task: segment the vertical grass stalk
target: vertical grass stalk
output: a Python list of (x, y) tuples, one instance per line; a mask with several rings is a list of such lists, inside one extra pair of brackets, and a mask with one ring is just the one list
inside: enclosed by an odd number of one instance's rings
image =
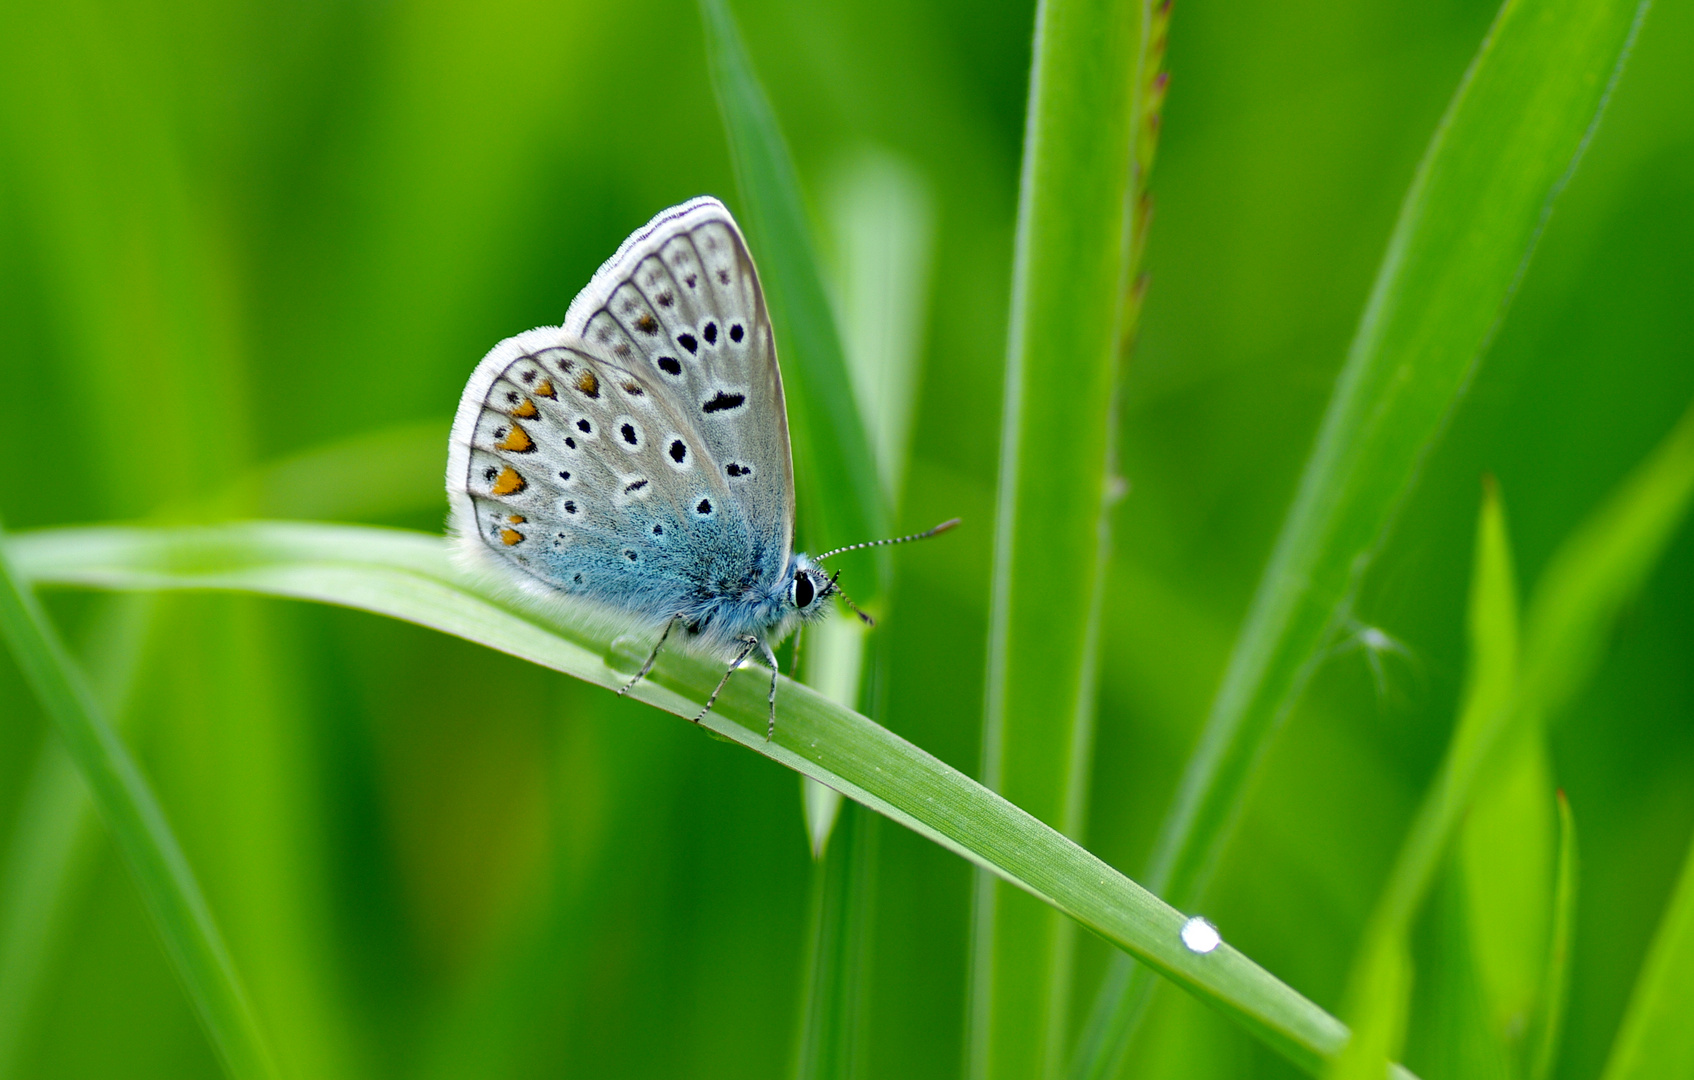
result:
[[(1092, 749), (1095, 654), (1105, 559), (1104, 518), (1112, 482), (1108, 468), (1131, 250), (1132, 158), (1141, 63), (1150, 29), (1149, 9), (1130, 0), (1043, 0), (1037, 10), (1021, 178), (1005, 381), (988, 650), (983, 762), (983, 783), (1060, 831), (1075, 837), (1082, 827)], [(982, 873), (976, 892), (966, 1072), (974, 1080), (1055, 1076), (1064, 1061), (1073, 929), (1063, 918), (1027, 895)]]

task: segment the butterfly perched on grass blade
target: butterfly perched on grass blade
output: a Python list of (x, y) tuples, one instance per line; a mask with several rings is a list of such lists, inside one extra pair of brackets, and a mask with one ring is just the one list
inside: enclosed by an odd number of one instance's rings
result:
[[(814, 559), (793, 550), (795, 487), (782, 382), (767, 307), (742, 233), (722, 203), (704, 196), (664, 211), (627, 240), (573, 301), (562, 326), (538, 328), (502, 341), (479, 362), (463, 393), (451, 433), (447, 477), (452, 530), (463, 552), (507, 570), (531, 593), (576, 597), (660, 634), (632, 685), (645, 675), (668, 640), (724, 658), (731, 664), (697, 720), (708, 710), (731, 673), (757, 649), (772, 669), (768, 737), (774, 730), (777, 662), (772, 648), (800, 623), (826, 615), (838, 583)], [(950, 522), (922, 534), (871, 543), (893, 543), (935, 534), (956, 523)]]

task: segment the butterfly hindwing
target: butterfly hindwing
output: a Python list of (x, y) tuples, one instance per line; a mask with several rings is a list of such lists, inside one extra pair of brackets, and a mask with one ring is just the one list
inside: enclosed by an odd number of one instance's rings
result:
[(634, 373), (596, 359), (564, 341), (565, 335), (557, 328), (521, 335), (522, 346), (499, 358), (469, 429), (464, 492), (477, 535), (489, 551), (556, 589), (641, 615), (684, 608), (690, 596), (734, 568), (746, 544), (726, 481), (704, 464), (700, 440), (671, 405)]

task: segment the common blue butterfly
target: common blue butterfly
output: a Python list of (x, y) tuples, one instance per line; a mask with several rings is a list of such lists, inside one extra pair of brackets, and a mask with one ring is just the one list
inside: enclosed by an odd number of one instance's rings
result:
[(700, 197), (662, 212), (626, 240), (570, 305), (562, 326), (538, 328), (500, 342), (478, 364), (461, 397), (451, 435), (446, 482), (451, 505), (450, 527), (463, 551), (511, 570), (529, 591), (580, 598), (661, 634), (629, 689), (647, 673), (675, 627), (683, 643), (731, 661), (696, 721), (704, 717), (732, 673), (758, 648), (771, 669), (769, 736), (774, 733), (777, 663), (772, 647), (803, 622), (822, 617), (839, 588), (818, 564), (841, 551), (926, 537), (956, 525), (956, 520), (912, 536), (855, 545), (812, 558), (792, 550), (795, 499), (786, 412), (771, 324), (751, 256), (733, 216), (716, 199)]

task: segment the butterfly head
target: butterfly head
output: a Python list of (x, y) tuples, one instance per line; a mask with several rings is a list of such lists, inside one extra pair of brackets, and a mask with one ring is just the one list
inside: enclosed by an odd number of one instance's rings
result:
[(802, 622), (810, 621), (823, 617), (829, 609), (827, 599), (833, 595), (840, 595), (854, 611), (858, 610), (839, 588), (837, 581), (840, 574), (830, 575), (803, 554), (796, 554), (794, 561), (794, 572), (787, 591), (786, 604), (791, 616)]

